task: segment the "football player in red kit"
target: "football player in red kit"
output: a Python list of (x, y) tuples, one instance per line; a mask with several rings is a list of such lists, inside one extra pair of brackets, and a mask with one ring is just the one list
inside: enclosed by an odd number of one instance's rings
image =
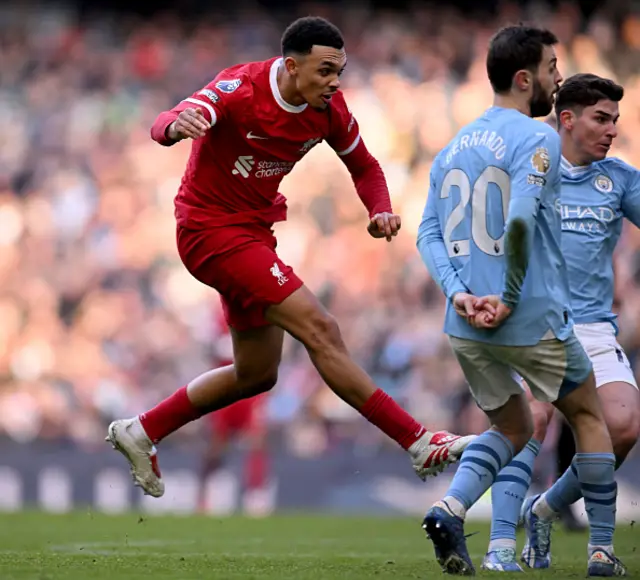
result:
[(277, 191), (281, 181), (312, 147), (324, 140), (336, 151), (352, 175), (355, 188), (369, 214), (368, 233), (373, 237), (391, 241), (401, 227), (400, 217), (393, 213), (384, 173), (361, 139), (357, 123), (339, 89), (347, 58), (341, 33), (332, 23), (315, 16), (295, 20), (282, 35), (282, 57), (234, 66), (219, 73), (214, 80), (157, 118), (150, 132), (153, 139), (166, 147), (185, 139), (193, 139), (190, 157), (175, 202), (178, 251), (185, 266), (195, 278), (219, 292), (233, 342), (233, 364), (204, 373), (150, 410), (134, 418), (115, 421), (109, 426), (107, 439), (128, 459), (134, 480), (148, 494), (158, 497), (165, 493), (154, 445), (187, 423), (245, 398), (270, 390), (276, 384), (285, 330), (303, 344), (325, 383), (346, 402), (410, 453), (415, 472), (423, 479), (457, 460), (473, 437), (459, 437), (446, 432), (429, 432), (390, 398), (350, 357), (336, 321), (296, 274), (278, 257), (272, 224), (286, 219), (286, 199)]
[[(263, 515), (271, 510), (268, 468), (267, 427), (265, 419), (267, 392), (256, 396), (243, 399), (206, 416), (208, 420), (206, 425), (211, 434), (202, 462), (199, 508), (205, 512), (214, 506), (216, 499), (207, 496), (207, 479), (223, 467), (230, 446), (237, 441), (245, 443), (243, 504), (246, 512), (250, 515)], [(233, 365), (232, 341), (230, 331), (221, 313), (216, 313), (214, 320), (214, 329), (217, 336), (214, 344), (213, 363), (218, 366)]]

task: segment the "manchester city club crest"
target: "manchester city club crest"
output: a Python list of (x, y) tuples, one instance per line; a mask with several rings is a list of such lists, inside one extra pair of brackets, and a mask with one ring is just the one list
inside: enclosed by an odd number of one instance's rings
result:
[(601, 174), (595, 178), (594, 182), (594, 186), (600, 191), (604, 193), (608, 193), (612, 191), (613, 187), (613, 182), (607, 175)]

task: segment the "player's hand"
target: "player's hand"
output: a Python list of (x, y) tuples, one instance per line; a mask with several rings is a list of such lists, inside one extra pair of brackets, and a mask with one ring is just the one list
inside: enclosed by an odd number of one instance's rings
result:
[(386, 238), (389, 243), (395, 235), (396, 236), (401, 227), (401, 219), (399, 215), (387, 212), (377, 214), (372, 217), (368, 225), (367, 229), (370, 235), (375, 238)]
[(483, 308), (470, 320), (470, 324), (476, 328), (483, 328), (487, 329), (499, 327), (511, 314), (512, 310), (501, 301), (499, 296), (495, 295), (490, 295), (477, 299), (483, 301)]
[(486, 297), (479, 298), (469, 293), (460, 292), (453, 295), (452, 303), (457, 314), (465, 319), (469, 324), (474, 325), (473, 322), (477, 316), (482, 313), (486, 313), (492, 316), (495, 316), (495, 310), (491, 304), (487, 301)]
[(168, 135), (172, 140), (179, 140), (188, 138), (197, 139), (205, 136), (207, 131), (210, 127), (210, 124), (205, 117), (201, 108), (188, 108), (178, 114), (178, 118), (169, 126)]

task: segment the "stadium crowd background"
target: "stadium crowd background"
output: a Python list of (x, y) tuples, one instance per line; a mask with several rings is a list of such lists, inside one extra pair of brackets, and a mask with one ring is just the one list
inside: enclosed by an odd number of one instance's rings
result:
[[(108, 12), (80, 21), (73, 7), (3, 3), (0, 14), (0, 110), (0, 321), (0, 437), (22, 442), (39, 439), (68, 441), (89, 449), (101, 445), (108, 420), (141, 412), (210, 366), (216, 350), (215, 319), (218, 302), (214, 293), (191, 278), (176, 256), (173, 202), (190, 145), (162, 148), (148, 138), (154, 116), (208, 82), (221, 69), (237, 62), (265, 59), (277, 53), (282, 28), (296, 16), (312, 13), (329, 16), (344, 32), (349, 62), (342, 85), (368, 146), (385, 169), (395, 209), (403, 218), (403, 230), (391, 245), (373, 240), (365, 232), (366, 214), (338, 157), (325, 144), (313, 150), (285, 180), (282, 190), (289, 198), (289, 222), (276, 227), (281, 255), (324, 300), (341, 324), (347, 344), (382, 387), (401, 400), (425, 424), (461, 432), (478, 431), (485, 425), (466, 395), (466, 386), (441, 330), (443, 300), (415, 250), (415, 237), (427, 195), (431, 159), (459, 128), (492, 103), (484, 66), (485, 48), (492, 32), (501, 24), (530, 19), (549, 27), (560, 37), (559, 62), (564, 77), (583, 70), (614, 78), (626, 86), (619, 137), (612, 153), (640, 166), (640, 16), (607, 8), (586, 18), (576, 5), (506, 4), (492, 16), (469, 17), (453, 8), (418, 7), (396, 12), (338, 5), (300, 4), (294, 11), (278, 12), (255, 6), (238, 14), (186, 21), (167, 11), (144, 18)], [(322, 385), (303, 348), (289, 339), (278, 384), (269, 403), (269, 419), (274, 429), (283, 428), (294, 447), (323, 450), (335, 432), (371, 445), (376, 434)], [(616, 258), (622, 343), (634, 365), (640, 357), (640, 233), (627, 224)], [(199, 435), (196, 423), (167, 441), (179, 444)]]

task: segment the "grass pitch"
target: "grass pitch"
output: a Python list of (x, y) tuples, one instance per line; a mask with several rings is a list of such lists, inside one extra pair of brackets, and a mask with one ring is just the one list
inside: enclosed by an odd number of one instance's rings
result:
[[(218, 519), (203, 516), (161, 517), (132, 514), (124, 516), (110, 516), (89, 512), (60, 515), (27, 512), (14, 514), (0, 514), (0, 580), (199, 580), (208, 579), (281, 580), (334, 579), (338, 580), (423, 579), (443, 577), (433, 555), (432, 545), (424, 538), (419, 519), (397, 518), (345, 518), (326, 516), (293, 515), (254, 520), (237, 517)], [(554, 563), (552, 571), (526, 572), (525, 578), (578, 578), (586, 575), (586, 534), (566, 534), (557, 529), (554, 535), (553, 549)], [(616, 552), (628, 566), (631, 577), (638, 576), (640, 561), (636, 546), (640, 544), (640, 531), (632, 526), (620, 527), (616, 534)], [(470, 552), (478, 569), (488, 541), (488, 525), (468, 522), (466, 533), (480, 532), (468, 539)], [(496, 576), (479, 570), (478, 576)]]

